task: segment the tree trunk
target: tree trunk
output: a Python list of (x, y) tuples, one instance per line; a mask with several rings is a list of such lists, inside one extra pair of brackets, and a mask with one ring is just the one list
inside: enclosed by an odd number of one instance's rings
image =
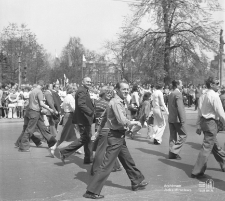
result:
[(169, 33), (167, 37), (166, 35), (165, 47), (164, 54), (164, 69), (166, 73), (166, 76), (164, 78), (164, 82), (166, 85), (170, 84), (171, 79), (170, 76), (170, 70), (169, 72), (170, 68), (170, 39), (171, 39), (169, 35)]

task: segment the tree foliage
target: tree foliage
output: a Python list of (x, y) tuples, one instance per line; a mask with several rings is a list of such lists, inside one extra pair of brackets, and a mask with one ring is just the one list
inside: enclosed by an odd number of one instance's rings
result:
[(3, 81), (7, 82), (8, 81), (14, 82), (18, 82), (18, 76), (19, 56), (21, 59), (21, 71), (24, 78), (23, 83), (27, 82), (32, 83), (36, 83), (38, 79), (43, 78), (41, 79), (48, 80), (47, 72), (49, 71), (50, 66), (48, 62), (47, 63), (48, 56), (42, 45), (38, 44), (35, 34), (28, 29), (26, 25), (22, 24), (19, 26), (11, 22), (7, 27), (2, 30), (0, 39), (1, 41), (1, 51), (7, 59), (7, 66), (3, 70)]
[[(142, 0), (140, 3), (132, 4), (133, 14), (131, 18), (126, 20), (126, 26), (124, 26), (122, 35), (130, 39), (130, 40), (126, 47), (128, 54), (133, 56), (135, 61), (139, 62), (138, 67), (138, 71), (148, 72), (149, 80), (163, 80), (168, 84), (172, 78), (176, 77), (188, 79), (190, 78), (191, 69), (199, 68), (198, 73), (203, 73), (200, 75), (204, 76), (209, 66), (209, 59), (207, 56), (207, 52), (212, 52), (217, 53), (218, 49), (219, 29), (220, 22), (216, 22), (212, 17), (213, 12), (221, 10), (218, 0), (213, 1), (209, 0), (206, 0), (204, 4), (197, 0)], [(143, 21), (147, 21), (150, 28), (146, 29), (141, 28)], [(119, 37), (118, 41), (122, 47), (122, 45)], [(122, 58), (123, 53), (120, 53)]]

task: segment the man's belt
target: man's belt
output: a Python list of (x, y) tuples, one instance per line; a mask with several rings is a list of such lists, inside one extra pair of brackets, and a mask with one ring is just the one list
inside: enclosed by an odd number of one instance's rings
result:
[(217, 121), (216, 119), (212, 118), (208, 118), (200, 117), (204, 119), (204, 120), (208, 120), (208, 121), (212, 120)]
[(111, 133), (121, 138), (124, 138), (125, 136), (125, 134), (126, 130), (115, 130), (111, 129), (109, 130), (113, 132)]

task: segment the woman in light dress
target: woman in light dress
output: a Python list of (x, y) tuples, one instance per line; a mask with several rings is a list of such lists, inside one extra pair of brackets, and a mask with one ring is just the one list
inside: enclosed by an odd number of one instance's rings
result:
[(162, 112), (162, 108), (168, 115), (168, 110), (164, 102), (163, 91), (162, 93), (163, 88), (163, 84), (159, 84), (156, 86), (156, 90), (153, 92), (152, 97), (153, 114), (154, 118), (153, 131), (154, 131), (153, 136), (154, 140), (154, 144), (158, 145), (162, 143), (162, 137), (166, 126), (166, 122), (164, 116)]
[(17, 118), (17, 110), (16, 110), (18, 99), (19, 101), (19, 93), (17, 93), (15, 88), (11, 88), (13, 89), (11, 91), (6, 99), (10, 100), (9, 101), (8, 107), (9, 109), (8, 114), (8, 118)]

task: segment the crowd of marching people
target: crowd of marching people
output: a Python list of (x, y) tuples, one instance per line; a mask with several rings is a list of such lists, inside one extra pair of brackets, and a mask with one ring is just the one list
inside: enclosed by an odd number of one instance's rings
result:
[[(222, 131), (225, 124), (225, 115), (224, 111), (225, 105), (225, 87), (219, 88), (218, 82), (212, 78), (206, 79), (206, 85), (195, 87), (192, 85), (184, 87), (181, 80), (175, 80), (168, 86), (164, 86), (162, 82), (155, 85), (130, 85), (126, 81), (122, 81), (113, 86), (113, 83), (93, 85), (89, 77), (85, 77), (80, 86), (77, 84), (69, 84), (63, 88), (58, 82), (51, 84), (46, 84), (41, 80), (36, 84), (32, 86), (23, 85), (20, 89), (17, 84), (13, 85), (0, 86), (0, 117), (11, 118), (23, 118), (24, 122), (22, 132), (14, 144), (20, 152), (30, 152), (30, 140), (38, 147), (43, 145), (43, 141), (47, 143), (49, 152), (55, 158), (55, 152), (59, 151), (60, 159), (64, 165), (68, 157), (74, 153), (82, 153), (80, 147), (84, 146), (84, 164), (92, 164), (91, 173), (93, 178), (87, 187), (84, 197), (92, 199), (99, 199), (104, 197), (100, 193), (106, 180), (110, 173), (120, 171), (124, 168), (131, 182), (131, 187), (133, 191), (139, 190), (148, 185), (139, 169), (136, 166), (126, 145), (125, 136), (133, 139), (143, 127), (147, 127), (147, 133), (146, 137), (153, 140), (154, 145), (160, 145), (163, 139), (163, 135), (166, 127), (165, 115), (168, 115), (168, 122), (170, 133), (168, 159), (181, 160), (180, 151), (187, 138), (185, 106), (190, 107), (194, 104), (197, 111), (197, 134), (204, 133), (204, 141), (197, 160), (191, 175), (193, 177), (203, 176), (207, 166), (207, 159), (212, 151), (223, 172), (225, 171), (225, 151), (220, 148), (216, 138), (219, 122), (222, 124)], [(65, 141), (73, 141), (69, 145), (63, 148), (59, 148), (60, 144)], [(34, 134), (35, 130), (41, 134), (41, 139)], [(61, 124), (62, 130), (58, 129)]]

